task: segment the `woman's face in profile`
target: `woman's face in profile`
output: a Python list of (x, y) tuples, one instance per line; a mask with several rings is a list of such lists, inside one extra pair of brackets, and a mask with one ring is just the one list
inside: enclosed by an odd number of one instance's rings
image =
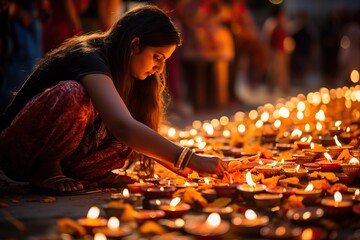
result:
[(156, 73), (161, 73), (163, 70), (167, 60), (172, 54), (176, 50), (176, 45), (170, 45), (159, 47), (152, 47), (150, 46), (144, 47), (141, 51), (138, 45), (135, 45), (132, 50), (132, 53), (130, 59), (130, 72), (133, 77), (144, 81), (147, 77), (152, 75)]

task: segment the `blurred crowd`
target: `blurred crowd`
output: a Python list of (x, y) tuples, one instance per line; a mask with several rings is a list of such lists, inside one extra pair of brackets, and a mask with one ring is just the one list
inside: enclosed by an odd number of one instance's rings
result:
[(293, 85), (304, 85), (316, 67), (324, 86), (333, 87), (352, 84), (349, 77), (351, 72), (360, 69), (360, 18), (359, 9), (348, 9), (330, 12), (322, 23), (314, 23), (307, 12), (302, 11), (289, 15), (282, 5), (269, 5), (265, 12), (264, 20), (260, 22), (249, 7), (247, 0), (157, 0), (144, 2), (140, 1), (104, 0), (0, 0), (0, 22), (1, 26), (0, 53), (0, 110), (2, 111), (11, 100), (42, 56), (68, 38), (78, 34), (94, 31), (106, 31), (123, 12), (138, 4), (154, 3), (167, 11), (183, 35), (183, 44), (168, 61), (169, 90), (172, 104), (172, 110), (186, 114), (185, 105), (194, 110), (200, 109), (221, 108), (239, 100), (236, 83), (240, 75), (250, 89), (255, 89), (260, 85), (265, 85), (269, 92), (279, 91), (285, 96)]

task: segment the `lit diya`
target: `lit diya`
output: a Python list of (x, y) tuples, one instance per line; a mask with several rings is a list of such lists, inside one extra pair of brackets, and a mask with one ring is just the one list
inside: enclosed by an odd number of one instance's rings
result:
[(325, 209), (325, 215), (333, 217), (347, 217), (346, 213), (347, 214), (351, 212), (351, 209), (353, 204), (351, 200), (347, 199), (343, 199), (342, 194), (339, 191), (335, 192), (333, 196), (328, 197), (324, 198), (321, 200), (321, 204)]
[(134, 184), (128, 184), (127, 187), (131, 193), (141, 193), (144, 188), (148, 187), (152, 187), (154, 184), (149, 182), (145, 182), (141, 180), (141, 181), (133, 183)]
[(126, 203), (131, 203), (129, 204), (133, 205), (143, 196), (139, 193), (130, 193), (128, 189), (126, 188), (124, 188), (122, 192), (123, 193), (112, 193), (111, 195), (111, 199), (114, 200), (121, 200)]
[(321, 195), (322, 194), (322, 190), (320, 189), (314, 189), (314, 187), (310, 182), (305, 189), (296, 189), (295, 192), (296, 195), (304, 197), (303, 198), (303, 203), (307, 205), (311, 205), (314, 204)]
[(307, 176), (308, 170), (304, 168), (300, 168), (300, 165), (298, 165), (294, 168), (285, 168), (284, 171), (286, 176), (289, 177), (296, 177), (300, 179), (301, 178), (303, 178)]
[(169, 204), (164, 204), (159, 206), (159, 209), (164, 211), (167, 218), (179, 218), (191, 209), (190, 205), (185, 203), (181, 203), (181, 199), (178, 197), (176, 197), (171, 200)]
[(136, 222), (140, 225), (147, 221), (152, 220), (152, 221), (156, 221), (164, 217), (165, 216), (165, 212), (161, 210), (139, 210), (135, 212), (134, 215)]
[(246, 200), (252, 200), (254, 199), (254, 195), (257, 194), (261, 193), (265, 191), (266, 187), (264, 184), (257, 184), (253, 181), (251, 176), (251, 172), (250, 171), (246, 173), (246, 180), (247, 184), (242, 184), (237, 187), (237, 190), (241, 193), (242, 197)]
[(259, 173), (265, 174), (263, 175), (266, 177), (271, 177), (275, 175), (278, 175), (282, 169), (280, 166), (264, 165), (259, 165), (254, 167), (254, 169)]
[(85, 228), (86, 231), (90, 234), (94, 233), (93, 232), (93, 229), (97, 228), (104, 227), (107, 225), (107, 219), (101, 218), (99, 218), (100, 213), (100, 209), (98, 207), (94, 206), (89, 209), (89, 210), (86, 218), (81, 218), (77, 220), (78, 224)]
[(295, 193), (295, 188), (291, 187), (274, 186), (272, 187), (268, 187), (264, 190), (267, 192), (273, 194), (281, 194), (285, 197), (289, 197), (291, 195)]
[(341, 166), (342, 169), (345, 174), (349, 176), (356, 176), (360, 171), (360, 163), (358, 159), (353, 157), (353, 158), (350, 159), (348, 163), (342, 163)]
[(265, 226), (269, 223), (269, 218), (266, 216), (256, 214), (252, 209), (247, 209), (244, 214), (240, 214), (234, 215), (234, 216), (231, 221), (235, 231), (242, 234), (259, 234), (260, 229)]
[(110, 217), (106, 227), (96, 228), (94, 229), (94, 233), (103, 233), (106, 237), (111, 238), (119, 238), (125, 236), (126, 236), (132, 233), (132, 231), (131, 227), (127, 225), (121, 226), (120, 227), (120, 222), (118, 218), (114, 217)]
[(322, 171), (327, 172), (337, 172), (340, 168), (340, 166), (341, 162), (337, 160), (333, 160), (329, 153), (325, 152), (324, 151), (324, 155), (326, 159), (327, 160), (323, 160), (317, 161), (317, 162), (321, 168)]
[(299, 148), (298, 149), (302, 150), (303, 149), (308, 149), (310, 148), (310, 144), (312, 140), (312, 138), (310, 135), (308, 138), (306, 137), (301, 138), (299, 141), (295, 141), (295, 145)]
[(259, 194), (255, 194), (254, 197), (256, 206), (268, 210), (268, 209), (271, 210), (275, 208), (280, 206), (281, 200), (283, 198), (283, 194), (262, 193), (261, 193)]
[(293, 222), (300, 225), (304, 225), (312, 223), (322, 218), (324, 214), (324, 210), (322, 208), (318, 207), (311, 206), (309, 207), (298, 208), (290, 209), (286, 214), (287, 218)]
[(198, 219), (194, 218), (190, 219), (186, 219), (185, 223), (184, 228), (186, 232), (195, 236), (199, 236), (199, 237), (212, 239), (216, 237), (220, 236), (228, 232), (230, 227), (228, 222), (222, 220), (219, 214), (217, 213), (210, 213), (204, 222), (203, 218)]
[(142, 193), (147, 200), (152, 199), (167, 198), (171, 198), (173, 193), (177, 190), (176, 189), (175, 187), (163, 186), (159, 186), (158, 185), (154, 186), (145, 188), (142, 189)]

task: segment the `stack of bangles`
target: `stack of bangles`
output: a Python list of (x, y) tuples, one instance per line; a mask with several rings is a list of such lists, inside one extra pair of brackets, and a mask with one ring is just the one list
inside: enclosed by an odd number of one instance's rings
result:
[(190, 148), (186, 147), (184, 147), (178, 159), (175, 161), (174, 166), (179, 169), (184, 170), (189, 162), (194, 152)]

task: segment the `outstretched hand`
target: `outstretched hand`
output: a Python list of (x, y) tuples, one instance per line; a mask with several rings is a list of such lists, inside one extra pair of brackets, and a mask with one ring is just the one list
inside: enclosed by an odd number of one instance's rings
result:
[(188, 166), (196, 171), (200, 174), (214, 174), (218, 176), (219, 178), (223, 177), (224, 173), (227, 169), (227, 164), (218, 157), (214, 156), (207, 156), (194, 154), (191, 159)]

